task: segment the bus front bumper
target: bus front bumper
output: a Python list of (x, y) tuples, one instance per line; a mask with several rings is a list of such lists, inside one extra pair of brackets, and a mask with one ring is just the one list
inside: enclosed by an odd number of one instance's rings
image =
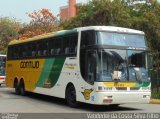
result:
[(101, 105), (119, 104), (135, 103), (149, 103), (151, 95), (151, 92), (150, 91), (146, 91), (144, 92), (95, 92), (94, 99), (94, 104)]

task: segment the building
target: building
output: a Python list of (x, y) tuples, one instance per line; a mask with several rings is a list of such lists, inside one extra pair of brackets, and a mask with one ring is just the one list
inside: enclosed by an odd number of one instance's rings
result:
[(61, 21), (70, 20), (68, 19), (72, 18), (76, 16), (76, 0), (68, 0), (68, 5), (60, 7), (60, 17)]

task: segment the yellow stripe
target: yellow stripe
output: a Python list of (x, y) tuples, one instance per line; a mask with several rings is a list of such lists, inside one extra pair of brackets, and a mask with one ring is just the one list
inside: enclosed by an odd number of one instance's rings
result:
[(60, 30), (62, 31), (53, 32), (40, 35), (30, 38), (23, 40), (17, 40), (15, 39), (10, 42), (9, 45), (12, 45), (22, 43), (33, 41), (42, 39), (49, 38), (54, 36), (58, 33), (64, 32), (68, 30)]
[(133, 87), (137, 84), (134, 82), (116, 82), (118, 83), (114, 82), (104, 82), (104, 86), (109, 87)]

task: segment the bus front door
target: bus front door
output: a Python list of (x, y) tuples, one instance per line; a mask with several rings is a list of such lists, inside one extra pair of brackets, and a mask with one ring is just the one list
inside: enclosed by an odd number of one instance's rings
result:
[(85, 78), (88, 83), (92, 85), (93, 85), (95, 80), (96, 80), (96, 63), (97, 65), (96, 61), (97, 57), (96, 59), (97, 54), (96, 56), (96, 51), (90, 50), (86, 52), (86, 63), (85, 67), (86, 65), (85, 71), (86, 69), (85, 73), (86, 71), (85, 76)]

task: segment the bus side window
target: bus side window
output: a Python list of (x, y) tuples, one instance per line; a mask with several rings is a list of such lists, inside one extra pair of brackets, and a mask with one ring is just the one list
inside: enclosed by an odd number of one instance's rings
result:
[(31, 43), (31, 49), (30, 49), (32, 53), (32, 56), (30, 57), (35, 58), (36, 54), (36, 43), (34, 42), (35, 43)]
[(39, 42), (37, 43), (36, 44), (36, 56), (39, 56), (37, 57), (41, 56), (41, 54), (40, 47), (41, 47)]
[(13, 56), (14, 54), (14, 59), (18, 59), (18, 54), (17, 50), (18, 52), (18, 47), (14, 47), (14, 51)]
[(7, 59), (10, 59), (8, 60), (12, 59), (12, 47), (10, 46), (9, 45), (7, 55)]
[(56, 55), (60, 55), (61, 51), (60, 47), (59, 49), (58, 47), (56, 50)]
[(91, 45), (95, 45), (96, 43), (95, 38), (96, 36), (95, 31), (91, 30), (87, 30), (89, 31), (82, 31), (81, 40), (81, 48)]
[(17, 53), (18, 51), (18, 58), (21, 58), (22, 56), (22, 51), (21, 50), (22, 48), (20, 44), (18, 47)]
[(66, 55), (69, 54), (69, 47), (66, 47), (65, 49), (65, 53)]
[(36, 56), (36, 52), (34, 51), (32, 51), (32, 57), (35, 57)]
[(63, 46), (64, 54), (67, 55), (69, 54), (70, 46), (69, 47), (70, 40), (70, 36), (67, 36), (63, 38)]
[(54, 55), (54, 49), (51, 49), (50, 52), (51, 55)]
[(74, 34), (76, 35), (71, 36), (70, 41), (70, 54), (76, 54), (77, 48), (78, 38), (78, 34)]
[(61, 55), (62, 53), (62, 39), (61, 38), (57, 38), (56, 40), (55, 38), (55, 49), (56, 53), (55, 51), (56, 55)]
[(55, 40), (56, 39), (51, 38), (53, 39), (49, 39), (48, 42), (48, 54), (49, 56), (53, 56), (54, 54), (54, 48), (55, 42), (54, 44)]
[(27, 53), (27, 57), (30, 58), (32, 57), (32, 46), (30, 42), (28, 45), (27, 43), (28, 48)]
[(41, 56), (41, 52), (42, 51), (38, 50), (38, 56)]
[(47, 50), (44, 50), (43, 52), (43, 56), (46, 56), (47, 54)]
[(43, 56), (48, 56), (48, 50), (49, 44), (48, 46), (48, 41), (45, 41), (43, 45)]

